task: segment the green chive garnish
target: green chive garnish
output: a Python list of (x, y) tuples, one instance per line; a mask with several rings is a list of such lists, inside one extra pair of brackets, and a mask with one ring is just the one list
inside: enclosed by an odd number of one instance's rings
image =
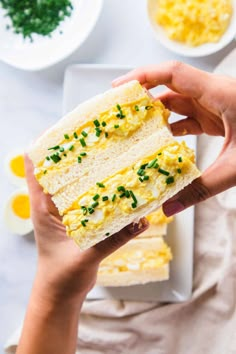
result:
[(127, 189), (125, 192), (125, 195), (128, 199), (130, 197), (130, 193)]
[(64, 147), (60, 147), (59, 151), (62, 152), (64, 152), (65, 148), (64, 150)]
[(145, 170), (141, 168), (137, 171), (137, 173), (139, 176), (143, 176), (145, 174)]
[(143, 178), (143, 180), (149, 180), (149, 176), (147, 175), (146, 174)]
[(109, 199), (108, 196), (103, 196), (102, 199), (102, 201), (107, 201)]
[(43, 170), (45, 171), (42, 173), (46, 174), (47, 172), (47, 170)]
[(61, 159), (61, 157), (56, 154), (54, 154), (50, 156), (50, 158), (54, 163), (58, 163)]
[(108, 132), (105, 132), (105, 137), (108, 138)]
[(115, 130), (116, 129), (119, 128), (119, 125), (114, 125)]
[(136, 208), (137, 207), (137, 203), (134, 202), (131, 204), (132, 208)]
[(82, 159), (79, 155), (77, 158), (78, 163), (81, 163), (82, 161)]
[(88, 210), (87, 209), (85, 206), (82, 206), (81, 208), (83, 212), (83, 215), (86, 215)]
[(154, 167), (155, 163), (156, 165), (157, 159), (157, 158), (153, 160), (147, 165), (147, 168), (151, 168)]
[(88, 207), (88, 211), (90, 215), (91, 214), (94, 213), (94, 209), (92, 207)]
[(142, 182), (144, 181), (142, 177), (139, 177), (139, 181)]
[(74, 145), (71, 145), (68, 150), (71, 151), (74, 149)]
[(100, 123), (97, 119), (93, 121), (94, 125), (97, 127), (101, 126), (100, 125)]
[(75, 139), (78, 139), (78, 136), (76, 132), (73, 133)]
[(103, 128), (104, 127), (108, 124), (104, 121), (102, 123)]
[(88, 135), (85, 131), (82, 131), (81, 134), (85, 137), (89, 136)]
[(139, 109), (138, 105), (135, 105), (135, 111), (139, 111)]
[(166, 180), (166, 184), (170, 184), (174, 182), (174, 177), (173, 176), (169, 176)]
[(49, 155), (48, 157), (47, 155), (46, 160), (48, 160), (49, 162), (50, 158)]
[(125, 192), (125, 187), (123, 186), (119, 186), (117, 187), (117, 191), (121, 192), (119, 191)]
[(69, 139), (70, 139), (68, 134), (64, 134), (64, 138), (68, 140)]
[(130, 194), (135, 204), (137, 204), (138, 200), (137, 202), (137, 199), (134, 194), (132, 190), (130, 190)]
[(68, 155), (65, 153), (62, 155), (66, 157)]
[(60, 146), (58, 145), (55, 146), (47, 149), (50, 150), (56, 150), (60, 148)]
[(110, 234), (109, 232), (104, 235), (108, 236), (110, 235)]
[(91, 205), (92, 208), (96, 208), (99, 204), (97, 201), (95, 202)]
[(148, 165), (148, 163), (144, 164), (140, 166), (141, 169), (145, 169)]
[(153, 108), (153, 106), (145, 106), (145, 110), (149, 110)]
[(125, 192), (124, 192), (118, 197), (122, 198), (126, 196)]
[(82, 226), (85, 227), (86, 227), (86, 223), (88, 222), (88, 219), (85, 219), (81, 221)]
[(159, 154), (158, 152), (158, 156), (162, 155), (161, 151)]
[(80, 152), (80, 156), (86, 156), (88, 154), (86, 152), (82, 152), (81, 154)]
[(159, 172), (164, 175), (169, 176), (169, 172), (166, 171), (160, 168), (159, 167), (158, 172)]
[(118, 103), (116, 106), (119, 111), (121, 110), (121, 107)]
[(115, 193), (112, 197), (112, 202), (114, 202), (116, 198), (116, 194)]
[(180, 157), (182, 156), (178, 157), (178, 162), (182, 162), (182, 157)]
[(105, 188), (105, 185), (99, 182), (97, 182), (96, 185), (101, 188)]
[(158, 162), (157, 164), (156, 162), (153, 167), (153, 168), (157, 169), (159, 166)]
[(82, 139), (81, 137), (80, 142), (83, 148), (84, 147), (86, 146), (86, 143), (83, 137)]
[(99, 137), (100, 137), (101, 133), (101, 130), (97, 130), (96, 132), (96, 136)]
[(182, 171), (180, 168), (179, 169), (178, 167), (177, 171), (180, 175)]
[(93, 199), (95, 202), (98, 198), (99, 200), (100, 195), (99, 194), (95, 194), (97, 195), (94, 195)]

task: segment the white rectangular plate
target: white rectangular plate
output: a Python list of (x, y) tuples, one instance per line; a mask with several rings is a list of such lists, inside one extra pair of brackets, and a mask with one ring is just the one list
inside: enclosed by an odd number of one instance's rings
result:
[[(190, 208), (176, 216), (174, 222), (169, 225), (168, 232), (166, 239), (173, 253), (173, 260), (170, 265), (170, 279), (167, 281), (151, 283), (145, 285), (141, 285), (125, 287), (103, 287), (95, 286), (88, 294), (87, 299), (118, 299), (140, 301), (180, 302), (189, 299), (191, 295), (192, 289), (193, 253), (194, 223), (194, 209)], [(80, 103), (110, 88), (112, 80), (130, 70), (131, 68), (96, 65), (74, 65), (67, 68), (65, 76), (64, 87), (63, 111), (65, 113), (73, 109)], [(196, 151), (196, 138), (193, 136), (187, 136), (183, 139)]]

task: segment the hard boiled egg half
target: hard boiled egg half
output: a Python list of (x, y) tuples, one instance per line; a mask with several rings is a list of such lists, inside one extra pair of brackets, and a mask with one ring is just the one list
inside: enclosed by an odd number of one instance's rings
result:
[(15, 150), (7, 155), (5, 159), (5, 163), (4, 168), (5, 166), (5, 172), (10, 182), (16, 186), (22, 187), (21, 186), (26, 186), (26, 179), (24, 163), (24, 154), (23, 150)]
[(33, 229), (33, 225), (30, 216), (30, 203), (29, 196), (28, 192), (26, 188), (22, 188), (15, 191), (10, 197), (7, 202), (5, 206), (5, 210), (4, 217), (6, 225), (11, 232), (20, 235), (24, 235), (30, 233)]

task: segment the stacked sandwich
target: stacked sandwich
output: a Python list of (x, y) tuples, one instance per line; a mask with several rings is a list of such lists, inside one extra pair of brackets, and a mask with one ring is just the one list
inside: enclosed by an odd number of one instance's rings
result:
[[(50, 194), (62, 217), (62, 222), (66, 227), (67, 235), (73, 238), (81, 249), (86, 249), (115, 233), (134, 221), (153, 212), (165, 201), (187, 185), (200, 174), (194, 162), (194, 153), (184, 142), (180, 143), (174, 140), (167, 123), (169, 113), (160, 101), (154, 100), (138, 81), (132, 81), (119, 87), (110, 90), (80, 105), (41, 136), (30, 149), (29, 153), (34, 165), (36, 178), (46, 193)], [(170, 259), (170, 253), (162, 238), (150, 238), (145, 237), (132, 241), (128, 247), (142, 250), (145, 254), (151, 251), (165, 254), (166, 259)], [(161, 270), (163, 278), (167, 277), (168, 271)]]
[(149, 222), (149, 228), (136, 238), (130, 241), (118, 250), (102, 261), (99, 268), (97, 280), (97, 285), (108, 286), (126, 286), (138, 284), (144, 284), (149, 282), (167, 280), (169, 277), (169, 263), (172, 258), (172, 254), (170, 249), (163, 239), (167, 232), (167, 226), (173, 219), (173, 217), (166, 217), (163, 213), (161, 207), (158, 210), (146, 216)]

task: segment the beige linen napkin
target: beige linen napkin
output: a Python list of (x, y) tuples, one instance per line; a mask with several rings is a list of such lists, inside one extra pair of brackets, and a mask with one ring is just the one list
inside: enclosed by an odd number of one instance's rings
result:
[[(82, 311), (80, 322), (78, 345), (78, 354), (191, 354), (231, 354), (236, 353), (236, 187), (207, 201), (196, 207), (194, 260), (193, 295), (190, 301), (178, 304), (166, 304), (103, 300), (85, 302)], [(222, 145), (222, 138), (201, 136), (198, 141), (198, 165), (202, 171), (215, 159)], [(217, 69), (218, 72), (236, 77), (236, 50), (234, 50)], [(19, 333), (7, 343), (8, 353), (14, 353), (14, 346), (18, 341)]]

